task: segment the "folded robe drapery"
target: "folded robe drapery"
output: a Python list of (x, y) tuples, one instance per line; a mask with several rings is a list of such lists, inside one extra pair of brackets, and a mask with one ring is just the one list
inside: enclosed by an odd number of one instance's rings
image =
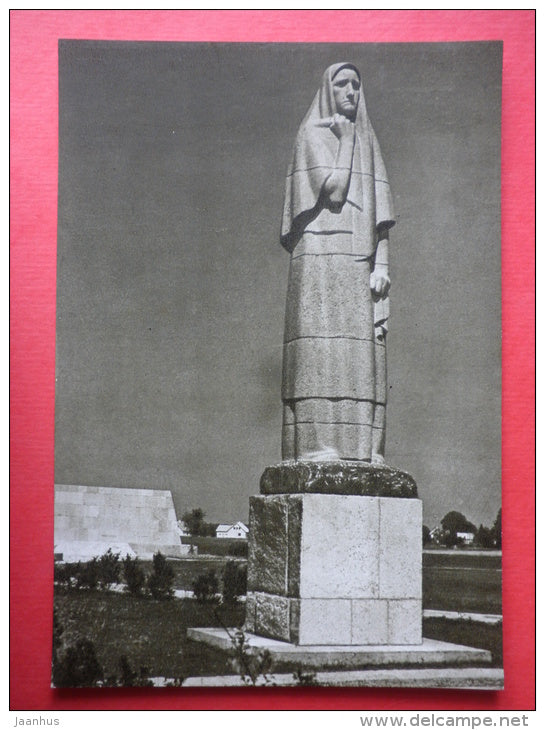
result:
[[(282, 397), (288, 408), (284, 417), (283, 458), (297, 458), (303, 451), (290, 443), (298, 441), (294, 402), (306, 398), (315, 403), (318, 410), (314, 418), (307, 407), (303, 407), (305, 425), (323, 419), (328, 425), (330, 421), (318, 399), (346, 399), (384, 405), (386, 398), (385, 378), (377, 371), (384, 369), (383, 340), (377, 340), (387, 329), (389, 299), (373, 303), (368, 277), (373, 270), (378, 228), (389, 228), (395, 223), (389, 184), (379, 145), (367, 115), (364, 98), (361, 91), (355, 123), (356, 134), (350, 181), (346, 202), (335, 210), (324, 205), (321, 194), (324, 182), (334, 170), (339, 141), (322, 120), (335, 114), (332, 84), (335, 73), (351, 64), (336, 64), (326, 70), (321, 85), (299, 129), (286, 181), (281, 237), (281, 243), (291, 254), (285, 326)], [(357, 438), (339, 438), (346, 443), (363, 442), (358, 446), (349, 446), (344, 458), (370, 458), (370, 436), (359, 434)], [(339, 405), (331, 422), (363, 427), (371, 432), (374, 415), (360, 408), (357, 423), (349, 421)], [(316, 450), (335, 449), (335, 445), (321, 442), (320, 436), (311, 436)], [(329, 429), (325, 441), (335, 440)]]

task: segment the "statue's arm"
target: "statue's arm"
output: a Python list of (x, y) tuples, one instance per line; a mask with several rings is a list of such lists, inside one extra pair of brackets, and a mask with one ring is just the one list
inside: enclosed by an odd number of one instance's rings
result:
[(336, 113), (329, 128), (339, 140), (339, 144), (335, 161), (335, 168), (325, 181), (322, 190), (322, 199), (325, 205), (334, 209), (343, 205), (346, 200), (350, 183), (352, 162), (355, 140), (355, 125), (345, 117)]
[(373, 272), (371, 273), (370, 282), (371, 290), (377, 299), (381, 299), (387, 296), (390, 288), (389, 265), (388, 251), (389, 243), (388, 227), (379, 227), (377, 234), (378, 241), (375, 253), (375, 263)]

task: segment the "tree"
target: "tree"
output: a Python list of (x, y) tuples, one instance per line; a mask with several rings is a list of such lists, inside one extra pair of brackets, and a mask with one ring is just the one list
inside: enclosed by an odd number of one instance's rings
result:
[(501, 507), (499, 510), (492, 528), (492, 532), (494, 540), (495, 546), (501, 549), (502, 545), (502, 518), (501, 511), (502, 513)]
[(134, 595), (140, 595), (142, 592), (146, 582), (146, 576), (138, 558), (137, 557), (133, 558), (127, 554), (123, 561), (124, 571), (127, 587), (125, 589)]
[(79, 638), (75, 644), (68, 646), (62, 658), (58, 654), (58, 649), (53, 653), (53, 666), (52, 679), (55, 687), (80, 687), (93, 686), (103, 678), (103, 670), (97, 658), (94, 643), (86, 638)]
[(423, 547), (431, 542), (431, 536), (430, 529), (427, 525), (423, 525), (422, 528), (422, 537)]
[(201, 508), (197, 508), (186, 512), (182, 515), (182, 519), (185, 524), (186, 528), (192, 536), (199, 536), (205, 534), (205, 525), (204, 521), (205, 513)]
[(469, 532), (476, 533), (477, 529), (475, 525), (468, 520), (462, 513), (456, 511), (452, 511), (446, 514), (441, 521), (442, 528), (446, 531), (455, 534), (459, 532)]
[(165, 557), (161, 552), (157, 552), (153, 557), (153, 571), (149, 576), (147, 586), (153, 598), (158, 599), (166, 599), (173, 597), (173, 591), (174, 571), (172, 566), (167, 561)]
[(227, 561), (223, 571), (223, 599), (225, 603), (234, 603), (239, 596), (246, 594), (247, 586), (247, 569), (246, 565), (238, 566), (235, 561)]
[(113, 584), (118, 584), (121, 570), (120, 555), (117, 553), (114, 554), (110, 547), (107, 552), (102, 555), (98, 560), (98, 565), (99, 585), (101, 589), (106, 590)]
[(485, 527), (481, 523), (476, 533), (474, 540), (474, 544), (480, 547), (487, 548), (493, 547), (494, 543), (494, 539), (493, 530)]
[(461, 513), (456, 511), (451, 511), (445, 515), (441, 521), (441, 524), (444, 531), (444, 542), (447, 547), (453, 547), (464, 542), (461, 538), (457, 537), (459, 532), (470, 532), (474, 534), (477, 532), (477, 528)]
[(219, 585), (219, 582), (214, 570), (211, 569), (206, 573), (199, 574), (192, 584), (192, 587), (195, 597), (199, 603), (203, 603), (215, 600)]

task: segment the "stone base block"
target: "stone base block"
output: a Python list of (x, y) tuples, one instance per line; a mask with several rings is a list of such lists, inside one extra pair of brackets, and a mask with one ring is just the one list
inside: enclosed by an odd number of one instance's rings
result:
[[(425, 638), (419, 645), (362, 646), (338, 645), (327, 646), (319, 645), (301, 646), (247, 633), (248, 651), (253, 655), (264, 649), (270, 652), (274, 665), (274, 670), (283, 663), (294, 662), (301, 666), (325, 669), (350, 669), (366, 667), (421, 666), (427, 665), (438, 666), (474, 666), (490, 664), (492, 659), (489, 651)], [(190, 640), (199, 641), (223, 651), (231, 651), (233, 647), (232, 641), (224, 628), (188, 628), (187, 635)], [(231, 634), (236, 630), (232, 629)]]
[(417, 499), (321, 494), (281, 494), (250, 498), (250, 535), (246, 629), (261, 635), (301, 645), (358, 645), (417, 644), (421, 642), (422, 529), (421, 502)]
[(301, 599), (254, 592), (247, 595), (245, 630), (260, 635), (300, 645), (414, 645), (421, 643), (421, 601), (416, 599), (315, 599), (311, 598)]

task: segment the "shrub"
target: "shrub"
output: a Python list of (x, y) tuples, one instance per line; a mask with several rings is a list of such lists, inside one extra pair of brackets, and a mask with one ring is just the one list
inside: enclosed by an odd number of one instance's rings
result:
[(124, 574), (127, 585), (125, 589), (134, 595), (140, 595), (142, 592), (146, 582), (145, 574), (138, 558), (132, 558), (129, 554), (123, 559)]
[(237, 597), (246, 593), (247, 573), (247, 565), (238, 566), (234, 561), (228, 561), (225, 566), (223, 572), (223, 600), (227, 603), (232, 603), (236, 601)]
[(111, 548), (98, 559), (99, 583), (100, 589), (107, 590), (111, 585), (119, 582), (121, 567), (120, 558), (119, 554), (113, 554)]
[(77, 562), (74, 572), (76, 580), (76, 588), (88, 588), (91, 590), (95, 590), (99, 582), (100, 572), (97, 558), (93, 558), (92, 560), (86, 563)]
[(56, 650), (53, 654), (53, 664), (52, 679), (55, 687), (86, 687), (96, 685), (103, 677), (103, 670), (97, 659), (93, 641), (83, 638), (67, 648), (63, 657), (59, 658)]
[(162, 554), (159, 552), (153, 555), (153, 570), (148, 579), (147, 586), (153, 598), (162, 600), (173, 597), (173, 590), (174, 570)]
[(216, 595), (219, 586), (218, 579), (213, 569), (211, 569), (206, 573), (200, 574), (195, 580), (192, 585), (193, 592), (198, 602), (202, 603), (216, 599)]
[(246, 634), (242, 630), (238, 629), (230, 636), (232, 646), (231, 653), (232, 658), (231, 663), (233, 667), (247, 686), (260, 684), (269, 685), (274, 685), (273, 679), (270, 675), (273, 667), (273, 662), (271, 653), (266, 649), (262, 649), (255, 654), (250, 653), (250, 649)]
[(74, 574), (74, 566), (71, 564), (58, 564), (58, 563), (54, 565), (54, 581), (59, 584), (68, 586), (71, 585), (71, 579)]
[(246, 558), (248, 555), (248, 542), (242, 542), (238, 544), (233, 544), (229, 546), (228, 553), (230, 556), (237, 557), (242, 557)]

